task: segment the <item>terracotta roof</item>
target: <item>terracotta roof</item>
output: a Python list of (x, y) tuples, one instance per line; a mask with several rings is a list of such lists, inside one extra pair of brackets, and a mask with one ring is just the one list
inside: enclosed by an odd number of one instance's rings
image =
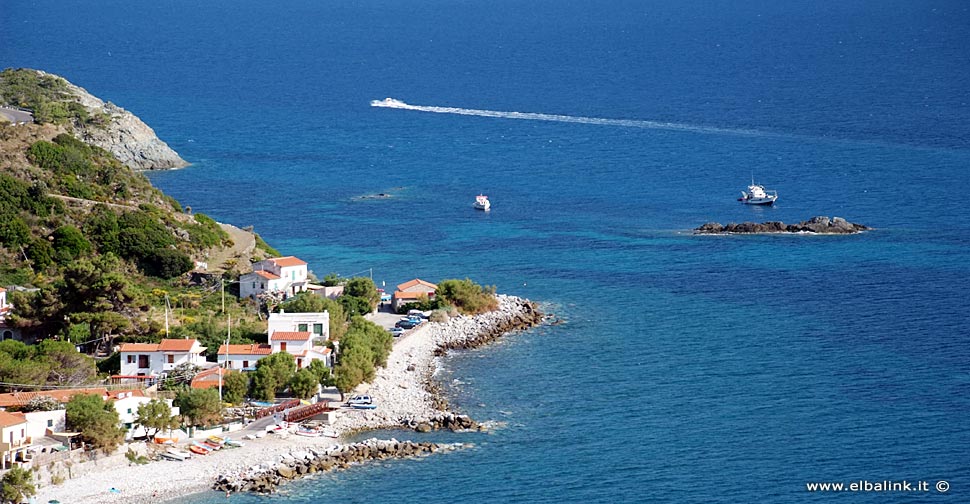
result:
[(0, 411), (0, 427), (8, 427), (24, 423), (26, 423), (26, 417), (21, 413), (12, 413), (4, 411)]
[[(191, 388), (199, 389), (219, 387), (220, 382), (220, 376), (222, 376), (223, 378), (236, 371), (215, 367), (198, 373), (192, 380), (191, 383)], [(220, 369), (222, 370), (222, 374), (220, 375)]]
[[(268, 355), (272, 353), (272, 346), (265, 344), (230, 344), (228, 347), (228, 355)], [(218, 354), (223, 356), (227, 354), (227, 350), (226, 345), (221, 345), (218, 351)]]
[(197, 342), (195, 339), (163, 339), (159, 346), (159, 350), (166, 352), (190, 352)]
[(258, 270), (251, 273), (260, 276), (268, 280), (275, 280), (281, 277), (269, 271), (263, 270)]
[(0, 407), (14, 407), (26, 405), (32, 398), (39, 396), (46, 396), (51, 397), (61, 403), (67, 403), (74, 395), (85, 394), (97, 395), (103, 397), (108, 394), (106, 388), (90, 388), (88, 389), (64, 389), (40, 391), (18, 392), (0, 394)]
[(437, 290), (437, 285), (432, 283), (421, 280), (416, 278), (407, 282), (398, 285), (397, 288), (398, 291), (405, 291), (405, 290), (415, 286), (421, 285)]
[(307, 263), (293, 256), (287, 256), (283, 257), (267, 259), (280, 267), (286, 267), (295, 266), (306, 265)]
[(143, 391), (139, 389), (132, 389), (128, 390), (112, 390), (107, 392), (108, 397), (115, 400), (119, 399), (122, 394), (130, 394), (125, 397), (146, 397)]
[(281, 331), (277, 331), (273, 333), (270, 339), (274, 341), (308, 341), (311, 337), (311, 332), (295, 332)]
[(416, 299), (422, 296), (429, 297), (433, 297), (434, 293), (422, 292), (410, 292), (394, 291), (393, 297), (400, 299)]
[(159, 351), (159, 344), (139, 343), (126, 343), (121, 345), (119, 351), (122, 352), (154, 352)]

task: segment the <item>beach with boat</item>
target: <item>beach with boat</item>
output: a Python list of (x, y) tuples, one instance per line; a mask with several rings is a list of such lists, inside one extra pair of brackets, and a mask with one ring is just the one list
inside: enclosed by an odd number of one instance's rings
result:
[[(178, 454), (145, 464), (131, 463), (121, 449), (114, 455), (75, 465), (70, 478), (56, 485), (43, 483), (37, 490), (37, 502), (57, 501), (75, 504), (134, 504), (165, 501), (196, 493), (211, 491), (217, 480), (240, 480), (269, 471), (275, 472), (281, 464), (297, 455), (313, 452), (324, 453), (346, 445), (338, 436), (361, 433), (370, 430), (394, 428), (420, 430), (455, 425), (456, 413), (439, 409), (437, 398), (432, 386), (439, 353), (451, 349), (470, 348), (484, 344), (510, 331), (540, 323), (541, 315), (530, 301), (518, 297), (498, 295), (499, 309), (476, 316), (460, 316), (441, 323), (426, 323), (396, 340), (385, 367), (379, 369), (375, 380), (346, 395), (345, 400), (330, 403), (338, 412), (332, 425), (278, 422), (271, 416), (252, 423), (244, 429), (221, 436), (206, 435), (174, 444), (132, 443), (128, 447), (142, 455), (152, 450)], [(358, 395), (368, 397), (373, 409), (348, 408), (347, 401)], [(406, 430), (396, 438), (408, 438)], [(193, 446), (197, 452), (185, 457)], [(317, 435), (306, 435), (317, 429)]]

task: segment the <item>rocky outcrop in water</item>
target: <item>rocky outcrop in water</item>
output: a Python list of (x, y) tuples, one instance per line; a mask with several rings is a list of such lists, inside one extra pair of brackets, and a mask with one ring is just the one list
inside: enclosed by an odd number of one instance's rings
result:
[[(181, 168), (189, 164), (163, 141), (159, 139), (151, 128), (132, 113), (118, 106), (95, 97), (84, 89), (65, 80), (70, 91), (92, 116), (106, 116), (107, 121), (103, 124), (81, 124), (76, 122), (69, 128), (75, 136), (84, 141), (109, 151), (130, 168), (138, 170), (147, 170)], [(50, 75), (40, 71), (41, 75)]]
[(281, 483), (310, 474), (348, 468), (352, 465), (377, 460), (426, 456), (435, 453), (452, 451), (468, 446), (464, 444), (442, 444), (426, 442), (369, 439), (361, 442), (348, 445), (336, 445), (323, 450), (310, 449), (281, 456), (273, 463), (259, 465), (237, 474), (224, 474), (217, 477), (212, 489), (224, 492), (243, 492), (272, 493)]
[(809, 220), (794, 224), (788, 224), (778, 221), (771, 221), (760, 223), (746, 222), (738, 224), (733, 222), (726, 225), (714, 222), (707, 223), (695, 229), (695, 234), (756, 234), (779, 233), (806, 233), (829, 234), (852, 234), (872, 229), (864, 225), (849, 222), (840, 217), (829, 218), (824, 216), (816, 216)]

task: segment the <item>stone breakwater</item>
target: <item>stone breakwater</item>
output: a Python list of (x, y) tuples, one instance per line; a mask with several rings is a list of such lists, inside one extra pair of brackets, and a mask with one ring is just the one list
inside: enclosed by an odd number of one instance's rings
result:
[(693, 230), (695, 234), (756, 234), (779, 233), (805, 233), (828, 234), (853, 234), (872, 229), (864, 225), (852, 223), (840, 217), (829, 218), (824, 216), (816, 216), (809, 220), (794, 224), (788, 224), (778, 221), (771, 221), (760, 223), (746, 222), (738, 224), (733, 222), (726, 225), (714, 222), (709, 222)]
[(271, 493), (283, 482), (314, 473), (343, 469), (355, 464), (379, 460), (420, 457), (439, 452), (447, 452), (470, 446), (461, 443), (443, 444), (424, 442), (420, 443), (411, 441), (381, 440), (374, 438), (348, 445), (337, 445), (322, 449), (309, 449), (285, 454), (270, 463), (253, 466), (246, 470), (233, 474), (220, 474), (211, 488), (224, 492), (244, 492)]
[(449, 411), (434, 375), (437, 368), (436, 357), (451, 349), (467, 349), (484, 345), (511, 331), (528, 328), (541, 323), (542, 315), (531, 301), (512, 296), (498, 295), (499, 306), (497, 310), (480, 315), (455, 317), (445, 322), (425, 323), (396, 343), (385, 367), (379, 370), (374, 382), (363, 385), (354, 392), (370, 394), (377, 406), (375, 410), (345, 410), (336, 421), (334, 427), (343, 432), (348, 432), (384, 428), (408, 428), (422, 431), (438, 429), (475, 430), (481, 427), (468, 417)]

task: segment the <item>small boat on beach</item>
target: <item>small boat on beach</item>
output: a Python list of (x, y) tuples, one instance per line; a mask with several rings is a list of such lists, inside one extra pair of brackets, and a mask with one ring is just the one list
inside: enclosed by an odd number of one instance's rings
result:
[(487, 196), (483, 194), (479, 194), (476, 198), (475, 202), (473, 205), (474, 208), (478, 210), (486, 211), (486, 212), (490, 210), (490, 202)]
[(241, 447), (245, 444), (241, 441), (229, 438), (225, 438), (225, 446), (230, 447)]
[(372, 403), (358, 403), (356, 404), (350, 404), (351, 408), (356, 409), (364, 409), (369, 410), (376, 409), (377, 407), (378, 406)]
[(752, 183), (748, 187), (748, 192), (742, 191), (742, 197), (737, 200), (745, 204), (752, 205), (772, 205), (778, 198), (777, 191), (773, 190), (766, 190), (764, 186), (755, 183), (752, 176)]
[(191, 457), (190, 453), (180, 450), (174, 448), (170, 448), (159, 454), (163, 457), (172, 460), (183, 461), (188, 459)]
[(200, 455), (208, 455), (209, 452), (210, 451), (206, 449), (196, 445), (191, 445), (188, 449), (193, 453)]

